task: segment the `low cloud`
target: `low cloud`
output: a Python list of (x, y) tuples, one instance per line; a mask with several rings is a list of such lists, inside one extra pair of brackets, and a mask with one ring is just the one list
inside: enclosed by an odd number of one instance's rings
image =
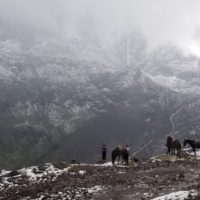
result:
[(198, 40), (200, 33), (200, 2), (197, 0), (161, 0), (100, 0), (35, 0), (0, 0), (0, 20), (9, 23), (18, 24), (16, 23), (26, 24), (41, 29), (46, 29), (47, 31), (59, 33), (67, 37), (67, 36), (72, 37), (76, 35), (76, 31), (79, 27), (80, 22), (83, 18), (84, 15), (88, 15), (99, 37), (103, 39), (106, 38), (111, 38), (115, 35), (120, 35), (128, 33), (135, 29), (140, 29), (143, 34), (152, 48), (158, 45), (170, 42), (197, 54), (200, 53)]

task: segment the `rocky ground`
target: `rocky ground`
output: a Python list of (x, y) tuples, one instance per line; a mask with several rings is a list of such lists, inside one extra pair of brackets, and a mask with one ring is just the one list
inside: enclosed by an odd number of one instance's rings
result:
[(26, 200), (33, 199), (38, 200), (51, 199), (84, 200), (88, 199), (103, 200), (143, 200), (158, 198), (155, 200), (164, 199), (171, 199), (182, 200), (184, 198), (176, 194), (171, 198), (169, 197), (161, 198), (162, 195), (169, 194), (173, 192), (186, 191), (187, 199), (191, 199), (200, 200), (200, 160), (191, 158), (179, 160), (169, 158), (171, 159), (155, 158), (151, 160), (136, 163), (132, 163), (128, 166), (119, 165), (113, 166), (109, 163), (91, 165), (93, 164), (74, 164), (62, 163), (46, 164), (39, 166), (35, 166), (14, 171), (7, 171), (1, 170), (0, 177), (0, 199), (11, 200)]

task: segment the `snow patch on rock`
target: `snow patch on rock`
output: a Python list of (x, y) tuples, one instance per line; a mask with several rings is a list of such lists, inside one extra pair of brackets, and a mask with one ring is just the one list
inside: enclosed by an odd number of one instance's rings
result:
[(179, 192), (175, 192), (162, 196), (152, 199), (153, 200), (182, 200), (187, 199), (189, 195), (193, 196), (197, 196), (198, 194), (197, 192), (191, 191), (177, 191)]

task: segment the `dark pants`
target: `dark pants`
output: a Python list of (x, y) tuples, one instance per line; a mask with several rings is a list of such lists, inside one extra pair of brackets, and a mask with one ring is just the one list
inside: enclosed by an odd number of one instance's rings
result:
[(105, 161), (106, 159), (106, 152), (103, 151), (102, 154), (102, 160)]

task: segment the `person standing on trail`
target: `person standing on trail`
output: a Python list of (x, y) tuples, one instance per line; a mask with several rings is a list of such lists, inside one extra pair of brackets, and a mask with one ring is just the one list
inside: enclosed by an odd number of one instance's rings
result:
[(107, 149), (105, 145), (106, 144), (102, 145), (101, 149), (102, 153), (102, 161), (106, 161), (106, 157)]

